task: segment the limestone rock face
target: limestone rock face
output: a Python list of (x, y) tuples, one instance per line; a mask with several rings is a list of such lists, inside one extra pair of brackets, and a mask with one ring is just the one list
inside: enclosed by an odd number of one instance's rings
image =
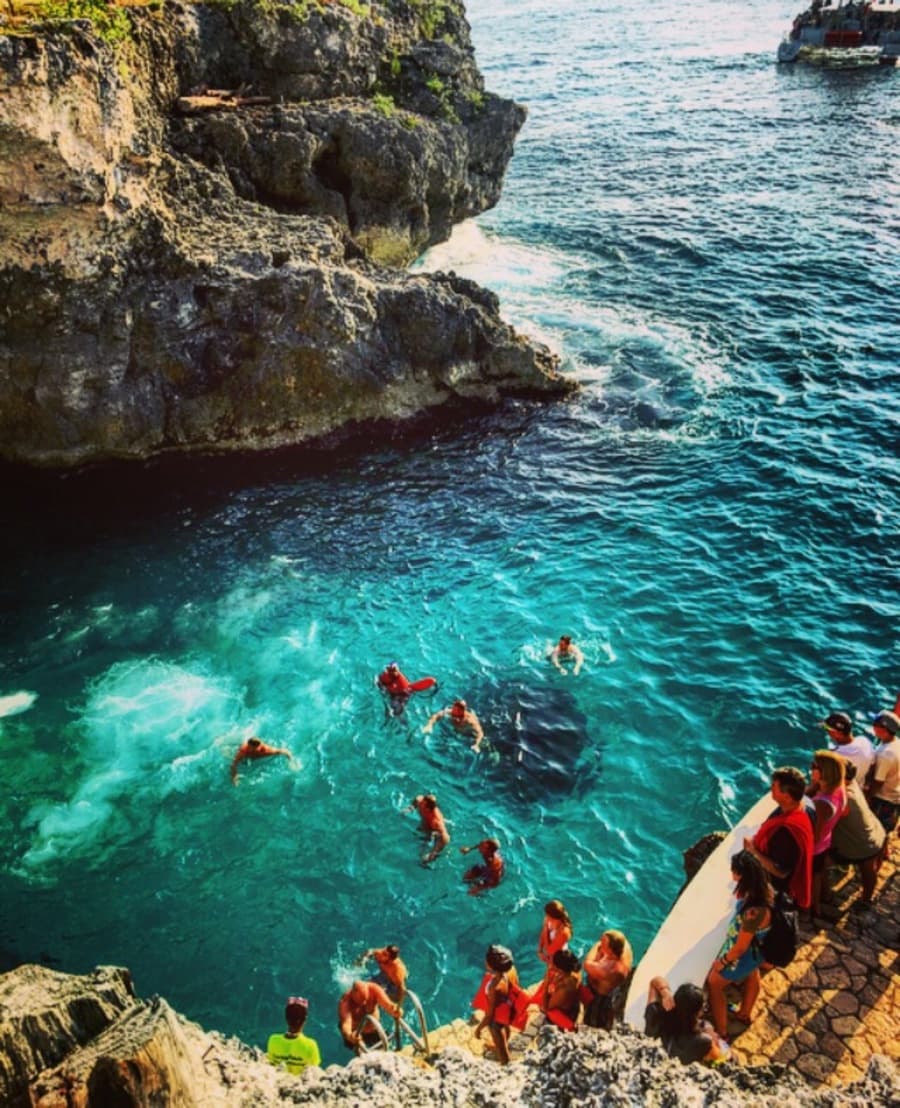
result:
[(483, 92), (460, 3), (422, 4), (376, 0), (364, 17), (337, 3), (289, 8), (240, 0), (230, 7), (173, 3), (161, 10), (127, 9), (132, 35), (115, 49), (100, 41), (87, 21), (0, 36), (0, 458), (61, 467), (115, 457), (143, 458), (171, 450), (256, 449), (307, 441), (372, 419), (399, 419), (462, 396), (492, 401), (505, 394), (562, 395), (571, 389), (548, 350), (526, 342), (500, 319), (496, 298), (451, 275), (411, 275), (398, 268), (449, 234), (454, 223), (495, 204), (524, 110)]
[(565, 1034), (548, 1025), (539, 1033), (538, 1048), (506, 1068), (451, 1045), (424, 1067), (399, 1054), (378, 1052), (326, 1070), (311, 1068), (298, 1078), (272, 1068), (259, 1051), (191, 1024), (158, 998), (143, 1002), (134, 997), (127, 971), (103, 967), (84, 977), (72, 977), (36, 966), (22, 966), (0, 978), (0, 1102), (10, 1108), (145, 1108), (152, 1105), (230, 1108), (283, 1104), (378, 1108), (438, 1104), (490, 1104), (497, 1108), (568, 1104), (644, 1108), (649, 1104), (714, 1104), (722, 1108), (782, 1107), (832, 1108), (893, 1103), (899, 1076), (896, 1064), (884, 1057), (872, 1057), (864, 1078), (845, 1088), (815, 1089), (784, 1066), (702, 1068), (670, 1060), (658, 1043), (626, 1028)]

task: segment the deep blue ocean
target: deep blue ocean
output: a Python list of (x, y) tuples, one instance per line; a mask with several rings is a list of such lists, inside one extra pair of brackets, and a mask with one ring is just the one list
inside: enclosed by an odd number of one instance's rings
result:
[[(783, 0), (639, 4), (610, 0), (469, 0), (473, 36), (488, 88), (529, 105), (501, 203), (423, 262), (473, 277), (498, 292), (507, 319), (552, 346), (583, 388), (573, 400), (547, 405), (517, 403), (371, 439), (342, 451), (116, 471), (16, 490), (2, 557), (3, 632), (0, 671), (2, 761), (0, 935), (3, 965), (35, 960), (78, 973), (105, 962), (130, 966), (140, 995), (162, 994), (188, 1017), (261, 1046), (281, 1023), (284, 997), (297, 992), (311, 998), (309, 1026), (329, 1063), (348, 1058), (335, 1031), (335, 1005), (365, 947), (398, 942), (432, 1021), (465, 1016), (490, 941), (510, 944), (526, 980), (537, 978), (536, 942), (546, 899), (565, 901), (582, 951), (607, 927), (620, 927), (642, 952), (682, 883), (681, 852), (707, 831), (729, 824), (758, 798), (774, 765), (807, 765), (828, 709), (847, 708), (862, 725), (899, 690), (900, 372), (900, 71), (777, 67), (774, 50), (800, 5)], [(496, 835), (508, 860), (505, 883), (480, 900), (464, 895), (458, 846)], [(451, 825), (452, 845), (430, 870), (420, 867), (414, 817), (400, 812), (417, 791), (434, 791)], [(372, 679), (394, 657), (410, 677), (437, 676), (438, 697), (411, 701), (406, 720), (387, 719)], [(476, 757), (453, 733), (420, 734), (428, 713), (462, 694), (481, 717), (493, 750)], [(229, 785), (228, 763), (242, 737), (254, 733), (297, 754), (244, 768), (239, 787)], [(569, 631), (588, 657), (580, 676), (559, 676), (545, 660), (551, 641)]]

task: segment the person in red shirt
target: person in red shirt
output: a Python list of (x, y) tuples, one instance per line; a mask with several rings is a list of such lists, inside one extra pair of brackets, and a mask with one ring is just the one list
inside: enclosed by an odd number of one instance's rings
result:
[(814, 846), (813, 823), (803, 804), (806, 784), (803, 774), (795, 767), (782, 767), (772, 772), (771, 795), (778, 807), (763, 823), (753, 838), (744, 838), (744, 848), (757, 859), (766, 871), (776, 891), (784, 891), (790, 894), (799, 908), (809, 910), (812, 899), (812, 863)]
[(285, 756), (290, 762), (292, 758), (291, 752), (283, 748), (275, 748), (263, 743), (258, 737), (252, 737), (242, 744), (232, 761), (230, 770), (231, 780), (235, 786), (238, 782), (238, 767), (243, 760), (248, 759), (253, 760), (273, 756)]
[(433, 794), (423, 794), (415, 797), (413, 801), (403, 812), (416, 810), (420, 816), (422, 829), (431, 845), (431, 850), (421, 860), (424, 866), (436, 858), (450, 841), (450, 836), (445, 823), (444, 817)]
[(400, 670), (396, 661), (391, 661), (378, 676), (376, 683), (381, 690), (386, 693), (390, 700), (390, 712), (395, 715), (401, 715), (413, 691), (412, 684)]

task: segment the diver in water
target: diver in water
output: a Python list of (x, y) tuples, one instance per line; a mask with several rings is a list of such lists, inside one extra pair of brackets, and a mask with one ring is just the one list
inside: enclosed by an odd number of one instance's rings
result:
[(469, 709), (465, 701), (461, 699), (456, 699), (451, 706), (440, 710), (431, 716), (423, 728), (423, 733), (430, 733), (438, 720), (448, 718), (458, 732), (471, 734), (474, 738), (471, 749), (476, 752), (480, 750), (484, 735), (483, 729), (475, 712)]

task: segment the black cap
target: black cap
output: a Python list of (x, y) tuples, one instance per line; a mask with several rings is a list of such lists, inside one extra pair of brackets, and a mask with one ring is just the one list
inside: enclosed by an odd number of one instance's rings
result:
[(829, 714), (823, 722), (823, 727), (848, 735), (852, 734), (852, 721), (850, 715), (840, 710)]

